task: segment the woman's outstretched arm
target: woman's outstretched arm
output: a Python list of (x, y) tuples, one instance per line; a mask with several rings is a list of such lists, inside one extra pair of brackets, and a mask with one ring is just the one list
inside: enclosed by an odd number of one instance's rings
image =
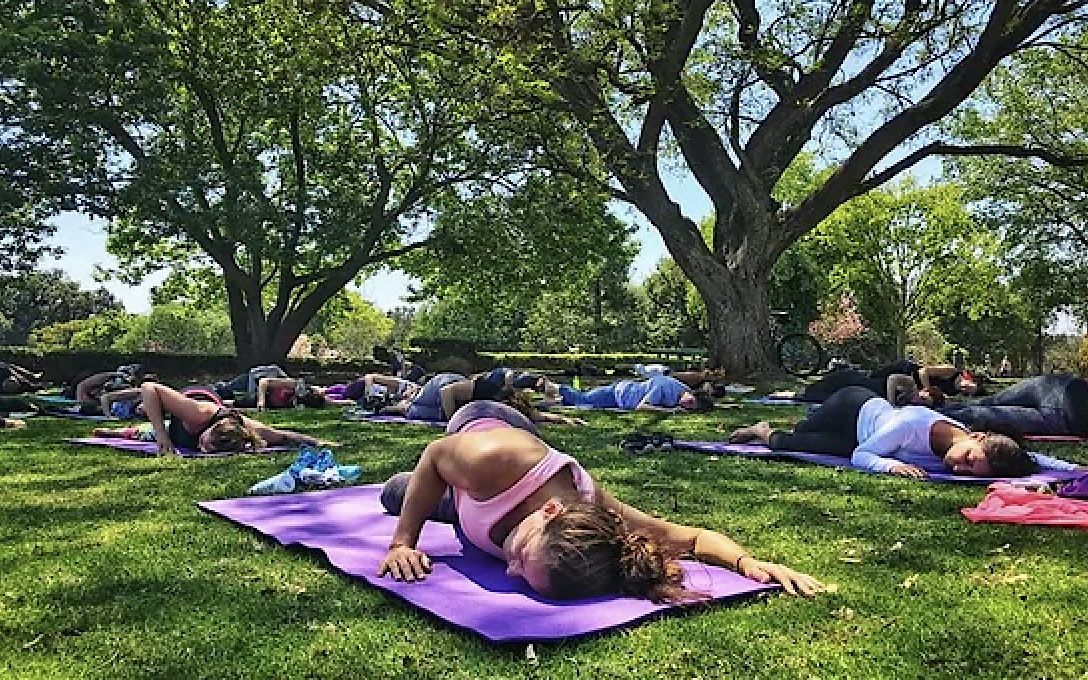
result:
[(312, 436), (290, 430), (278, 429), (247, 417), (243, 417), (243, 424), (250, 428), (263, 440), (269, 445), (300, 444), (317, 445), (321, 443), (318, 439)]
[(74, 396), (76, 401), (92, 403), (96, 400), (91, 394), (92, 391), (99, 388), (119, 374), (115, 371), (107, 371), (94, 374), (83, 379), (76, 386)]
[(748, 551), (727, 536), (712, 530), (693, 527), (667, 521), (647, 514), (618, 500), (604, 490), (599, 490), (599, 500), (604, 506), (612, 509), (621, 515), (630, 530), (647, 532), (668, 549), (677, 554), (690, 554), (707, 563), (730, 568), (744, 576), (765, 583), (778, 581), (790, 595), (800, 594), (812, 597), (824, 589), (824, 585), (814, 578), (780, 564), (755, 559)]
[(537, 423), (544, 423), (574, 425), (586, 425), (587, 423), (584, 419), (568, 416), (561, 414), (537, 409), (533, 409), (531, 420)]
[(474, 383), (473, 379), (466, 379), (442, 387), (439, 392), (442, 412), (446, 421), (457, 411), (458, 407), (471, 401), (474, 388)]

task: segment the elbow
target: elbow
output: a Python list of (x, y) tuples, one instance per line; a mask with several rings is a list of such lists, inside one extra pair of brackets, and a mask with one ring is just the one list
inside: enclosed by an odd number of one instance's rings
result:
[(144, 382), (140, 387), (141, 396), (144, 401), (148, 401), (157, 397), (157, 383), (151, 382)]

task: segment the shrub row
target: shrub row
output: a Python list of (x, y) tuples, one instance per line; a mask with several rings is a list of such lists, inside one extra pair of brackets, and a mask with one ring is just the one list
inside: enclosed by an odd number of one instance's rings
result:
[[(69, 382), (79, 374), (112, 369), (124, 364), (141, 363), (146, 371), (155, 374), (164, 381), (173, 383), (206, 382), (239, 374), (240, 370), (236, 357), (232, 355), (177, 354), (156, 352), (128, 353), (108, 351), (46, 351), (25, 347), (0, 346), (0, 360), (21, 365), (44, 374), (44, 380), (55, 383)], [(605, 370), (628, 369), (635, 363), (654, 363), (660, 361), (657, 355), (644, 353), (619, 353), (597, 354), (585, 353), (551, 354), (519, 352), (484, 352), (469, 355), (466, 351), (457, 365), (448, 365), (449, 357), (436, 359), (427, 367), (431, 370), (481, 371), (500, 365), (556, 373), (580, 372), (587, 374)], [(291, 358), (278, 363), (291, 375), (313, 375), (320, 381), (336, 381), (348, 379), (363, 373), (385, 371), (389, 366), (375, 360), (319, 359), (303, 359)], [(678, 368), (684, 362), (667, 362)]]
[[(202, 355), (147, 352), (131, 353), (104, 351), (43, 351), (32, 348), (7, 346), (0, 348), (0, 360), (21, 365), (44, 374), (43, 379), (49, 382), (61, 383), (70, 381), (79, 374), (113, 369), (123, 364), (140, 363), (146, 372), (154, 373), (164, 381), (173, 383), (206, 382), (236, 375), (240, 372), (237, 358), (232, 355)], [(366, 360), (298, 359), (292, 358), (278, 363), (291, 375), (314, 375), (323, 380), (341, 380), (364, 373), (387, 370), (387, 366), (379, 362)]]

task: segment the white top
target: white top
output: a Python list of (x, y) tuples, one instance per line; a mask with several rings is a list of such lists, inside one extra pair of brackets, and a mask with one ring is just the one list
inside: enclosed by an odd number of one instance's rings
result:
[(933, 454), (930, 444), (930, 429), (935, 422), (944, 421), (961, 430), (970, 431), (967, 426), (924, 406), (910, 405), (896, 408), (884, 398), (875, 397), (865, 402), (860, 410), (857, 421), (857, 438), (859, 443), (852, 455), (851, 462), (853, 466), (876, 472), (888, 472), (894, 466), (904, 462), (903, 456)]
[[(910, 405), (897, 408), (885, 399), (876, 396), (864, 403), (857, 418), (857, 436), (859, 443), (851, 457), (851, 465), (874, 472), (889, 472), (891, 468), (906, 462), (929, 470), (943, 463), (932, 451), (929, 438), (930, 429), (935, 422), (944, 421), (963, 431), (970, 431), (969, 427), (955, 420), (923, 406)], [(1027, 453), (1040, 467), (1056, 470), (1078, 470), (1079, 465), (1034, 452)]]

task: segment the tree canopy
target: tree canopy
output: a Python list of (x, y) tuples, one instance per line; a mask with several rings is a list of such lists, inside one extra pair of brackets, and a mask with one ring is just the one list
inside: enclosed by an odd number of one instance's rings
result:
[[(1084, 2), (1067, 0), (924, 3), (860, 0), (839, 3), (673, 2), (653, 0), (639, 3), (480, 5), (476, 3), (443, 3), (448, 31), (492, 42), (495, 49), (535, 75), (531, 91), (544, 80), (550, 89), (538, 100), (573, 119), (599, 154), (600, 166), (589, 166), (617, 198), (634, 204), (660, 232), (671, 255), (700, 292), (707, 306), (712, 361), (737, 372), (764, 371), (770, 359), (767, 317), (769, 273), (780, 254), (844, 203), (882, 184), (931, 155), (997, 153), (1053, 158), (1053, 153), (1026, 145), (960, 145), (940, 136), (936, 125), (969, 96), (1002, 60), (1079, 16)], [(708, 244), (668, 191), (662, 178), (671, 150), (709, 198), (713, 207), (714, 233)], [(809, 147), (834, 160), (832, 171), (802, 199), (790, 204), (776, 199), (773, 191), (794, 159)]]
[(156, 268), (213, 267), (223, 278), (237, 348), (243, 362), (282, 357), (323, 303), (367, 268), (423, 246), (455, 240), (456, 234), (432, 230), (434, 203), (495, 189), (501, 178), (516, 182), (534, 153), (529, 144), (507, 142), (521, 135), (509, 101), (492, 85), (485, 52), (467, 44), (448, 50), (436, 40), (411, 2), (375, 6), (305, 5), (277, 0), (261, 3), (178, 2), (84, 0), (72, 3), (3, 2), (0, 8), (8, 18), (2, 76), (17, 124), (9, 130), (17, 140), (42, 140), (72, 178), (66, 186), (37, 185), (46, 197), (63, 193), (81, 210), (110, 219), (110, 247), (132, 282)]
[(120, 303), (104, 288), (92, 291), (86, 291), (59, 270), (44, 270), (0, 276), (0, 315), (9, 321), (0, 344), (17, 345), (26, 344), (33, 330), (55, 323), (87, 318), (102, 312), (122, 310)]

